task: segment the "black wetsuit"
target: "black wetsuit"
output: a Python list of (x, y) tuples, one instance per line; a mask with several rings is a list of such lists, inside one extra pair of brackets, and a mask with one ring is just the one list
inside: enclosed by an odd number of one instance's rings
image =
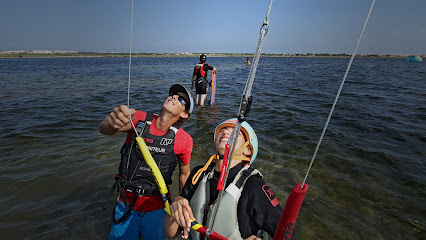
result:
[[(283, 210), (274, 195), (271, 188), (266, 185), (263, 178), (258, 175), (256, 175), (249, 178), (246, 183), (238, 203), (237, 212), (239, 228), (242, 237), (246, 238), (252, 235), (256, 235), (261, 228), (269, 234), (269, 235), (273, 237), (278, 225)], [(198, 181), (194, 187), (192, 184), (192, 179), (194, 175), (202, 166), (197, 166), (192, 171), (180, 195), (190, 201), (198, 185)], [(216, 189), (220, 174), (221, 173), (214, 171), (214, 177), (209, 181), (210, 187), (210, 203), (213, 203), (217, 199), (218, 193)], [(227, 181), (227, 185), (232, 182), (236, 175), (243, 168), (243, 162), (231, 168), (229, 172), (229, 177)], [(207, 171), (208, 173), (215, 163), (212, 163)], [(203, 178), (200, 176), (199, 181)]]

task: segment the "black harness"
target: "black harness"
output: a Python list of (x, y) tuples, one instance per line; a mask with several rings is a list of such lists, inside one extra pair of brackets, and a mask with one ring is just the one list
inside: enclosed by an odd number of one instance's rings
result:
[[(115, 219), (115, 208), (112, 217), (113, 223), (118, 224), (125, 220), (130, 214), (139, 196), (151, 196), (160, 194), (157, 184), (151, 170), (144, 159), (140, 149), (136, 141), (137, 134), (134, 132), (132, 136), (132, 141), (128, 144), (124, 144), (121, 149), (121, 159), (119, 169), (119, 173), (115, 177), (115, 181), (111, 190), (112, 192), (117, 188), (123, 199), (128, 210), (119, 220)], [(148, 112), (145, 121), (139, 121), (135, 127), (138, 133), (144, 140), (152, 156), (159, 168), (167, 185), (172, 184), (172, 174), (177, 165), (178, 160), (174, 150), (175, 136), (178, 130), (172, 126), (164, 136), (156, 136), (148, 133), (154, 117), (154, 113)], [(126, 191), (132, 191), (135, 195), (134, 200), (130, 204), (127, 198)]]

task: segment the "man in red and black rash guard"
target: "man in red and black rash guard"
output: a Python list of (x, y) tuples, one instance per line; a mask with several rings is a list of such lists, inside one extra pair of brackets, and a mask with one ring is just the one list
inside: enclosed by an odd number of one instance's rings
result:
[[(117, 185), (120, 195), (112, 217), (113, 222), (110, 230), (109, 239), (157, 239), (164, 240), (163, 223), (165, 213), (164, 209), (165, 205), (155, 180), (149, 167), (144, 160), (135, 140), (136, 136), (142, 136), (153, 158), (157, 164), (168, 187), (172, 182), (172, 175), (175, 168), (179, 164), (179, 191), (180, 193), (190, 172), (190, 161), (193, 144), (192, 137), (180, 127), (192, 113), (194, 104), (189, 92), (182, 85), (176, 84), (169, 89), (169, 95), (163, 104), (162, 109), (159, 115), (129, 108), (125, 105), (117, 106), (100, 125), (101, 134), (112, 135), (118, 132), (127, 132), (127, 137), (121, 151), (121, 158), (118, 175), (116, 175)], [(132, 124), (129, 119), (132, 118)], [(138, 134), (134, 132), (135, 128)]]
[(203, 54), (200, 57), (200, 63), (199, 63), (195, 65), (194, 69), (191, 81), (192, 82), (191, 89), (191, 94), (192, 92), (195, 80), (196, 90), (196, 104), (202, 106), (204, 105), (204, 102), (207, 95), (208, 85), (207, 77), (208, 75), (208, 70), (212, 70), (214, 71), (217, 69), (204, 62), (206, 61), (206, 56), (207, 55)]

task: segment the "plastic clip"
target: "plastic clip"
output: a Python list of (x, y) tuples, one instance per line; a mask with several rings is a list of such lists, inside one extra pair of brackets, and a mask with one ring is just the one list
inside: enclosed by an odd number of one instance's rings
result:
[(161, 197), (162, 195), (162, 200), (165, 202), (170, 201), (170, 198), (168, 194), (162, 194)]
[[(141, 186), (138, 186), (136, 190), (136, 191), (139, 196), (143, 196), (144, 194), (145, 189), (144, 188), (143, 190)], [(141, 195), (141, 190), (142, 190), (142, 194)]]
[(209, 238), (209, 236), (214, 232), (210, 229), (207, 229), (206, 232), (206, 236), (208, 240)]
[(242, 98), (240, 106), (240, 110), (238, 118), (239, 121), (241, 122), (245, 121), (245, 119), (250, 111), (252, 101), (253, 97), (254, 96), (250, 96), (247, 100), (245, 96), (245, 94)]

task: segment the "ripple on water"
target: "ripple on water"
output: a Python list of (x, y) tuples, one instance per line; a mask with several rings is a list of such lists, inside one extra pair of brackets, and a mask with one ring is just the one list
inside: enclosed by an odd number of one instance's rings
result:
[[(1, 98), (0, 147), (2, 168), (0, 168), (0, 215), (3, 220), (1, 230), (3, 238), (22, 239), (106, 239), (110, 225), (110, 216), (116, 195), (109, 199), (107, 211), (102, 210), (119, 163), (119, 151), (126, 135), (103, 136), (99, 132), (99, 124), (116, 105), (127, 104), (128, 60), (123, 58), (68, 58), (64, 59), (0, 59), (0, 79), (9, 79), (0, 83)], [(393, 238), (420, 239), (426, 226), (423, 220), (426, 213), (424, 205), (425, 169), (426, 117), (425, 64), (409, 64), (403, 59), (355, 59), (307, 181), (309, 187), (294, 230), (300, 239), (388, 239)], [(259, 154), (254, 166), (262, 172), (282, 205), (294, 185), (302, 182), (346, 68), (347, 59), (319, 58), (261, 58), (252, 91), (253, 103), (247, 120), (255, 129), (259, 139)], [(217, 97), (215, 106), (197, 107), (183, 127), (194, 139), (191, 167), (204, 164), (215, 151), (213, 145), (213, 132), (216, 126), (225, 119), (236, 117), (245, 83), (250, 69), (241, 63), (239, 58), (209, 58), (209, 64), (217, 68)], [(191, 71), (198, 58), (135, 58), (129, 106), (158, 113), (171, 83), (180, 83), (189, 88)], [(177, 195), (175, 174), (171, 193)]]

